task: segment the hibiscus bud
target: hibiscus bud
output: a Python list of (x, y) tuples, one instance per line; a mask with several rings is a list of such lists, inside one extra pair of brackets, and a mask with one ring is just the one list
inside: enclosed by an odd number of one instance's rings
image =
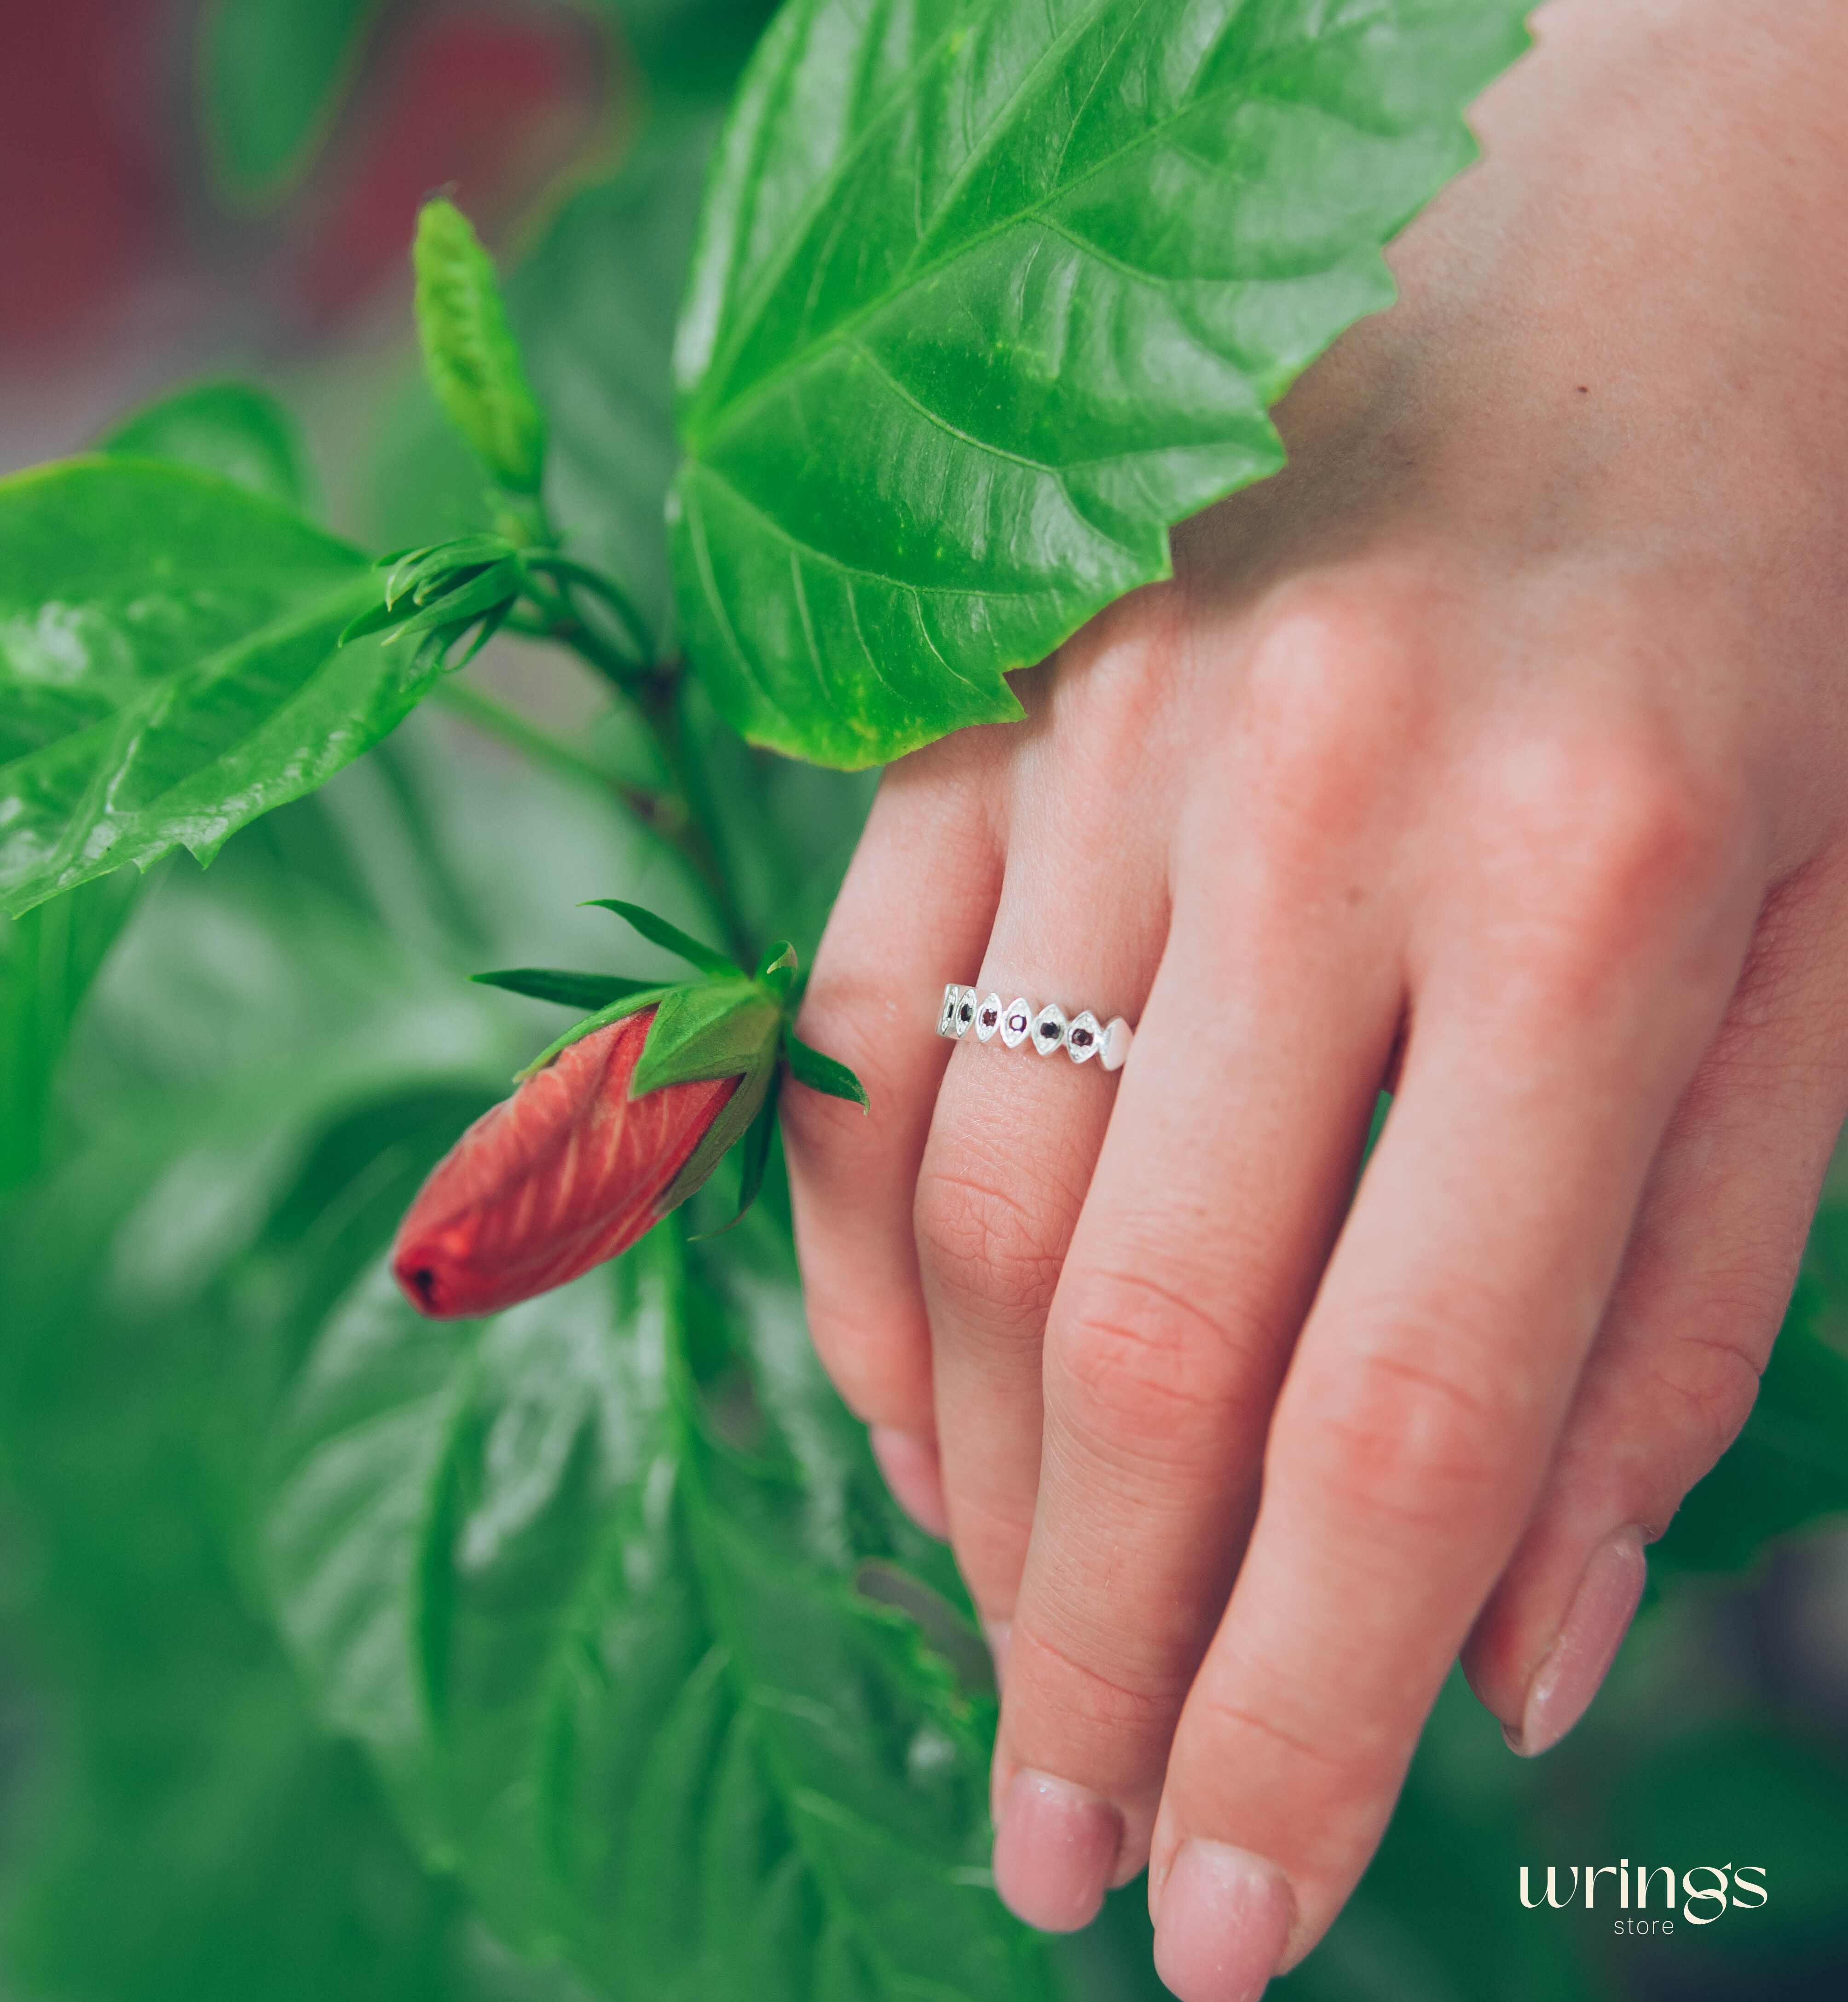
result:
[(575, 1041), (469, 1128), (427, 1181), (401, 1226), (392, 1254), (392, 1271), (407, 1297), (422, 1313), (441, 1320), (486, 1315), (563, 1284), (634, 1244), (664, 1212), (672, 1184), (742, 1081), (736, 1076), (664, 1085), (631, 1100), (628, 1088), (657, 1011), (650, 1008), (619, 1020)]

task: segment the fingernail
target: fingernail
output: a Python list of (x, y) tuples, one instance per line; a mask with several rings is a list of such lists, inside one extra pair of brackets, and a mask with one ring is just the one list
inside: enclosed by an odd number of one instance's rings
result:
[(869, 1443), (891, 1495), (905, 1512), (925, 1532), (942, 1540), (948, 1540), (948, 1523), (937, 1449), (932, 1442), (890, 1427), (873, 1425), (869, 1431)]
[(1154, 1962), (1156, 1974), (1180, 2002), (1253, 2002), (1261, 1995), (1284, 1955), (1295, 1917), (1294, 1897), (1283, 1874), (1264, 1857), (1229, 1845), (1197, 1839), (1184, 1842), (1174, 1859), (1161, 1892), (1154, 1941)]
[(1045, 1931), (1078, 1930), (1097, 1915), (1124, 1835), (1122, 1816), (1114, 1805), (1087, 1791), (1044, 1773), (1023, 1768), (1014, 1774), (1005, 1797), (993, 1853), (995, 1886), (1005, 1903), (1024, 1922)]
[(1011, 1622), (984, 1620), (983, 1628), (992, 1660), (997, 1688), (1002, 1686), (1011, 1633)]
[(1600, 1547), (1589, 1561), (1560, 1632), (1530, 1683), (1519, 1730), (1503, 1732), (1510, 1748), (1523, 1756), (1536, 1756), (1558, 1742), (1580, 1719), (1602, 1685), (1634, 1618), (1646, 1580), (1646, 1562), (1641, 1532), (1632, 1526)]

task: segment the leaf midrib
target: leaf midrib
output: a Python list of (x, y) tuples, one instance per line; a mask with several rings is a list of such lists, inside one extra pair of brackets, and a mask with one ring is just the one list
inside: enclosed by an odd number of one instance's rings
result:
[[(884, 1987), (893, 1996), (924, 1992), (915, 1980), (892, 1967), (876, 1931), (866, 1926), (865, 1916), (835, 1878), (830, 1864), (803, 1841), (802, 1817), (790, 1810), (813, 1800), (825, 1802), (828, 1818), (869, 1826), (884, 1839), (891, 1840), (891, 1833), (868, 1822), (844, 1803), (798, 1783), (784, 1768), (771, 1733), (760, 1730), (755, 1734), (788, 1822), (790, 1840), (815, 1882), (831, 1916), (848, 1929), (877, 1970)], [(701, 1519), (716, 1508), (700, 1477), (694, 1433), (699, 1422), (695, 1413), (684, 1409), (679, 1417), (683, 1432), (676, 1456), (696, 1551), (696, 1568), (702, 1601), (714, 1639), (724, 1648), (726, 1671), (738, 1705), (747, 1714), (765, 1707), (744, 1651), (721, 1609), (725, 1596), (718, 1576), (724, 1561), (717, 1539)], [(901, 1844), (917, 1857), (926, 1874), (950, 1884), (950, 1872), (935, 1868), (935, 1860), (908, 1842)], [(774, 1568), (811, 1585), (814, 1577), (793, 1564), (778, 1564)], [(844, 1617), (853, 1617), (850, 1592), (831, 1585), (831, 1595), (842, 1599)]]
[[(1009, 231), (1044, 214), (1054, 204), (1105, 173), (1207, 105), (1235, 94), (1244, 102), (1273, 102), (1296, 109), (1308, 107), (1357, 131), (1365, 130), (1346, 115), (1304, 99), (1271, 98), (1255, 87), (1265, 65), (1223, 85), (1191, 96), (1173, 113), (1142, 127), (1135, 138), (1073, 177), (920, 264), (908, 260), (891, 284), (784, 358), (734, 397), (695, 399), (685, 427), (689, 452), (713, 447), (755, 406), (789, 377), (806, 370), (818, 355), (850, 340), (858, 330), (933, 276)], [(846, 170), (899, 102), (902, 93), (895, 91), (860, 134), (801, 214), (800, 231), (792, 230), (790, 248), (754, 289), (757, 299), (741, 313), (737, 331), (710, 371), (720, 382), (760, 322), (762, 309), (804, 242), (809, 226), (846, 177)], [(1005, 129), (1005, 114), (955, 176), (940, 207), (940, 214)], [(950, 37), (945, 35), (915, 73), (915, 87), (921, 87)], [(1040, 65), (1060, 44), (1053, 43), (1034, 61), (1009, 103), (1010, 110)], [(1110, 0), (1099, 0), (1083, 20), (1087, 26)], [(717, 413), (709, 427), (699, 423), (707, 410)], [(1167, 282), (1142, 274), (1145, 283)]]

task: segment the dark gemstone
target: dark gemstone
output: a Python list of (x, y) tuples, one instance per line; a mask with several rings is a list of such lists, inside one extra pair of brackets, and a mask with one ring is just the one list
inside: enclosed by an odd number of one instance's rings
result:
[(1069, 1039), (1076, 1045), (1081, 1047), (1088, 1047), (1093, 1041), (1092, 1032), (1079, 1028), (1069, 1032)]

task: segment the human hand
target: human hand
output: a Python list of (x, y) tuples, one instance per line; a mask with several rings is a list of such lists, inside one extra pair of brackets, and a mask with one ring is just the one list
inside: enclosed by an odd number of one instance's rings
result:
[[(1590, 1700), (1641, 1591), (1644, 1547), (1742, 1423), (1783, 1308), (1848, 1092), (1848, 16), (1827, 3), (1562, 0), (1539, 17), (1543, 45), (1480, 107), (1487, 156), (1401, 240), (1402, 304), (1346, 337), (1279, 412), (1289, 469), (1176, 534), (1177, 579), (1124, 601), (1018, 685), (1029, 720), (957, 735), (889, 772), (814, 971), (803, 1030), (860, 1072), (874, 1119), (799, 1093), (786, 1117), (814, 1340), (915, 1512), (947, 1533), (1005, 1665), (995, 1777), (998, 1886), (1035, 1924), (1069, 1927), (1148, 1861), (1159, 1971), (1185, 2002), (1233, 2002), (1320, 1937), (1376, 1844), (1429, 1704), (1456, 1655), (1518, 1749), (1544, 1750)], [(1121, 1077), (929, 1033), (945, 980), (1138, 1022)], [(1353, 1183), (1379, 1087), (1394, 1079), (1393, 1111), (1357, 1194)]]

